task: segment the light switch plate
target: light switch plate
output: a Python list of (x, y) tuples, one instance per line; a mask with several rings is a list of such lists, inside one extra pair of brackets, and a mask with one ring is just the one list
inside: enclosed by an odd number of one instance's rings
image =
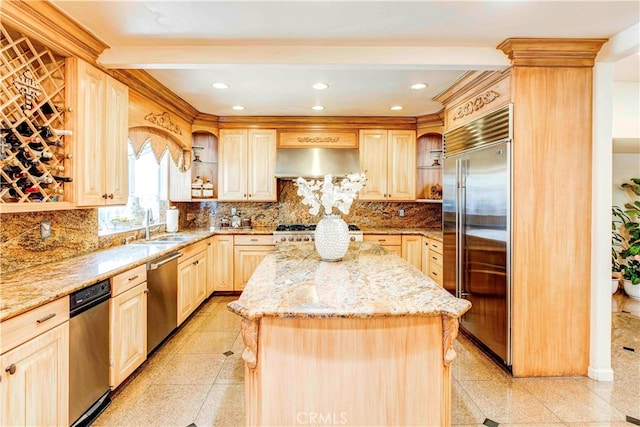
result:
[(40, 223), (40, 227), (41, 239), (43, 240), (50, 237), (51, 235), (51, 221), (47, 220), (48, 221), (43, 221)]
[(405, 210), (403, 209), (399, 209), (398, 212), (398, 216), (403, 217), (405, 216)]

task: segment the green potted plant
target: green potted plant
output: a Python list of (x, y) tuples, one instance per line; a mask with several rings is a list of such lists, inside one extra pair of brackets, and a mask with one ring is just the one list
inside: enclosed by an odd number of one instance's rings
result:
[[(638, 220), (640, 217), (640, 201), (637, 200), (630, 203), (626, 203), (624, 210), (617, 206), (613, 206), (612, 213), (613, 217), (612, 222), (612, 268), (615, 274), (616, 268), (620, 268), (622, 273), (624, 288), (626, 293), (631, 297), (636, 299), (640, 299), (640, 224)], [(633, 178), (628, 182), (621, 185), (623, 189), (628, 190), (636, 196), (640, 195), (640, 178)]]

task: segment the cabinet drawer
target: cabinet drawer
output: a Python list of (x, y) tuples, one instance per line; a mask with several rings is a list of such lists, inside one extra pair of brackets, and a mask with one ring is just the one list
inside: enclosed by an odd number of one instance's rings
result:
[[(437, 241), (432, 239), (430, 239), (429, 242), (429, 246), (431, 250), (440, 254), (443, 254), (442, 246), (442, 242)], [(440, 264), (441, 265), (442, 265), (441, 261)]]
[(384, 246), (386, 245), (401, 246), (402, 242), (401, 235), (390, 235), (368, 234), (370, 235), (365, 234), (363, 237), (363, 241), (367, 241), (374, 242), (378, 243)]
[(69, 297), (67, 296), (56, 300), (5, 321), (0, 324), (0, 341), (2, 344), (2, 352), (8, 351), (38, 335), (47, 331), (69, 320)]
[(137, 285), (146, 281), (146, 273), (147, 275), (146, 263), (139, 266), (111, 278), (112, 296), (116, 296), (129, 289)]
[(442, 267), (443, 263), (443, 255), (436, 252), (432, 249), (431, 249), (429, 253), (429, 261), (431, 265), (436, 264)]
[(431, 263), (430, 265), (429, 272), (429, 277), (433, 279), (435, 281), (440, 285), (442, 285), (443, 270), (442, 266), (435, 264)]
[(273, 235), (234, 235), (234, 241), (235, 245), (274, 245), (273, 239)]
[(182, 249), (180, 251), (183, 255), (178, 262), (180, 264), (188, 259), (193, 256), (207, 249), (207, 245), (208, 241), (204, 240), (199, 242)]

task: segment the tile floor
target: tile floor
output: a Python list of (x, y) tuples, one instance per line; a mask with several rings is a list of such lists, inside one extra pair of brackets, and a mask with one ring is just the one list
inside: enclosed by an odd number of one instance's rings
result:
[[(585, 377), (526, 379), (513, 379), (494, 364), (461, 335), (456, 345), (458, 356), (453, 365), (452, 378), (452, 421), (455, 426), (499, 425), (504, 426), (632, 426), (626, 420), (627, 415), (640, 419), (640, 310), (635, 312), (633, 303), (617, 297), (613, 315), (612, 361), (616, 380), (610, 383), (596, 382)], [(232, 297), (212, 297), (114, 394), (112, 403), (96, 421), (93, 426), (190, 426), (244, 426), (244, 366), (240, 356), (243, 348), (239, 318), (225, 309)], [(623, 347), (635, 348), (635, 352), (623, 349)], [(227, 356), (222, 353), (234, 352)]]

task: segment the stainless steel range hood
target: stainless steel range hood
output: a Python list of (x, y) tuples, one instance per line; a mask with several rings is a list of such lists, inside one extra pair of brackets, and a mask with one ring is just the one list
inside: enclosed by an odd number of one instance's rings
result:
[(340, 177), (346, 176), (347, 174), (360, 172), (359, 157), (359, 149), (317, 148), (283, 148), (277, 149), (276, 168), (275, 174), (277, 178), (286, 179), (294, 179), (298, 177), (309, 178), (320, 178), (327, 174)]

